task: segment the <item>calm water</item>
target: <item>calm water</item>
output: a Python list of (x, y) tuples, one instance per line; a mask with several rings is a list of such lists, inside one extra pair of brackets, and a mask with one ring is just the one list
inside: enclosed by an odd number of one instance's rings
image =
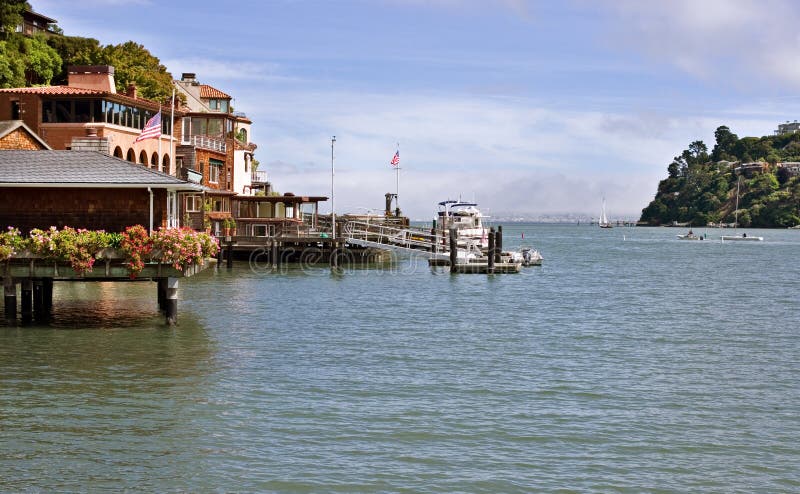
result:
[(253, 272), (243, 262), (232, 273), (223, 269), (181, 282), (179, 328), (167, 328), (156, 311), (154, 283), (56, 285), (54, 321), (47, 327), (0, 328), (0, 491), (51, 491), (510, 492), (797, 492), (800, 488), (800, 318), (797, 290), (800, 231), (747, 230), (767, 238), (763, 243), (680, 242), (676, 229), (506, 225), (506, 246), (523, 241), (537, 246), (545, 256), (545, 265), (517, 275), (452, 275), (406, 261), (390, 269), (350, 270), (336, 276), (323, 269)]

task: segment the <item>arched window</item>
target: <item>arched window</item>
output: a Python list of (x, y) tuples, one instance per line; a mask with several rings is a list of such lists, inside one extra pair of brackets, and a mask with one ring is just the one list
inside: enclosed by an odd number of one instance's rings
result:
[(153, 154), (150, 161), (151, 168), (158, 168), (158, 157), (157, 153), (153, 153)]
[(133, 162), (135, 163), (136, 162), (135, 153), (133, 149), (129, 149), (128, 153), (127, 154), (127, 161)]
[(170, 173), (170, 159), (169, 155), (164, 155), (162, 161), (162, 169), (161, 171), (168, 174)]
[(113, 156), (122, 159), (123, 157), (123, 153), (121, 147), (117, 146), (114, 151)]
[(147, 166), (147, 155), (145, 151), (143, 150), (142, 150), (139, 155), (139, 164), (144, 165), (142, 166)]

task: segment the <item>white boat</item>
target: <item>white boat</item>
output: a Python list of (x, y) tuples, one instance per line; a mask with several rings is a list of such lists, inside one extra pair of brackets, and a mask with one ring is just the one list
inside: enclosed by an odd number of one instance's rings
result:
[(613, 228), (612, 224), (608, 220), (606, 213), (606, 205), (605, 198), (603, 198), (602, 203), (601, 215), (598, 223), (600, 228)]
[(447, 200), (439, 203), (436, 228), (442, 238), (447, 239), (451, 228), (455, 228), (457, 233), (457, 241), (460, 248), (472, 243), (482, 250), (488, 248), (488, 228), (484, 227), (482, 221), (485, 217), (478, 208), (476, 203), (451, 200)]
[(727, 235), (721, 236), (722, 241), (763, 241), (765, 238), (758, 236), (748, 236), (744, 233), (740, 235)]
[(690, 231), (689, 233), (682, 235), (677, 235), (678, 240), (704, 240), (705, 237), (702, 235), (696, 235), (692, 232)]
[[(745, 233), (740, 234), (728, 235), (721, 236), (721, 241), (763, 241), (763, 237), (757, 236), (749, 236)], [(738, 223), (738, 209), (739, 201), (740, 185), (740, 181), (741, 177), (739, 177), (737, 181), (737, 187), (735, 208), (734, 215), (735, 213), (734, 230), (736, 230)]]

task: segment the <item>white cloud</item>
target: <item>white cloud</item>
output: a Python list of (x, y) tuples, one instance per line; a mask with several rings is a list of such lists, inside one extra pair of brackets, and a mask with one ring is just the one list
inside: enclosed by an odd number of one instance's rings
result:
[(693, 140), (702, 139), (712, 148), (714, 130), (725, 123), (741, 135), (769, 133), (775, 123), (772, 118), (763, 119), (745, 115), (687, 115), (679, 117), (651, 111), (638, 113), (561, 110), (531, 101), (445, 96), (419, 96), (337, 93), (295, 93), (267, 94), (261, 92), (241, 95), (240, 101), (254, 120), (253, 135), (260, 148), (257, 154), (279, 192), (330, 195), (330, 136), (336, 134), (336, 190), (338, 211), (383, 207), (383, 194), (395, 190), (395, 176), (388, 164), (399, 139), (401, 156), (401, 207), (414, 218), (429, 218), (439, 200), (456, 197), (475, 198), (490, 211), (521, 212), (537, 215), (573, 212), (596, 216), (601, 196), (607, 197), (610, 209), (617, 215), (634, 219), (653, 197), (659, 180), (665, 177), (668, 162)]
[(636, 0), (622, 0), (615, 2), (586, 4), (610, 13), (612, 37), (627, 51), (632, 47), (657, 60), (664, 60), (692, 76), (741, 89), (752, 89), (777, 82), (785, 86), (795, 88), (800, 87), (800, 70), (795, 62), (800, 43), (797, 32), (800, 15), (796, 2), (789, 0), (677, 0), (667, 2), (643, 2)]
[[(298, 78), (281, 75), (280, 65), (268, 62), (219, 60), (210, 58), (189, 57), (187, 58), (175, 58), (162, 60), (162, 62), (175, 77), (179, 77), (180, 73), (187, 72), (196, 73), (199, 79), (204, 82), (209, 81), (229, 81), (298, 82)], [(213, 85), (213, 82), (208, 82)]]

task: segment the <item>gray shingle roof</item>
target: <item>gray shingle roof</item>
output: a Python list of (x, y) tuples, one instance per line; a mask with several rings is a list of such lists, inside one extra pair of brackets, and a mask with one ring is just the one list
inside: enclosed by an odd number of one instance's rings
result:
[(134, 188), (147, 187), (194, 190), (199, 187), (169, 175), (114, 157), (102, 153), (90, 151), (72, 151), (50, 150), (34, 151), (0, 150), (0, 186), (23, 186), (34, 184), (43, 184), (54, 187), (73, 185), (118, 187), (129, 185)]

